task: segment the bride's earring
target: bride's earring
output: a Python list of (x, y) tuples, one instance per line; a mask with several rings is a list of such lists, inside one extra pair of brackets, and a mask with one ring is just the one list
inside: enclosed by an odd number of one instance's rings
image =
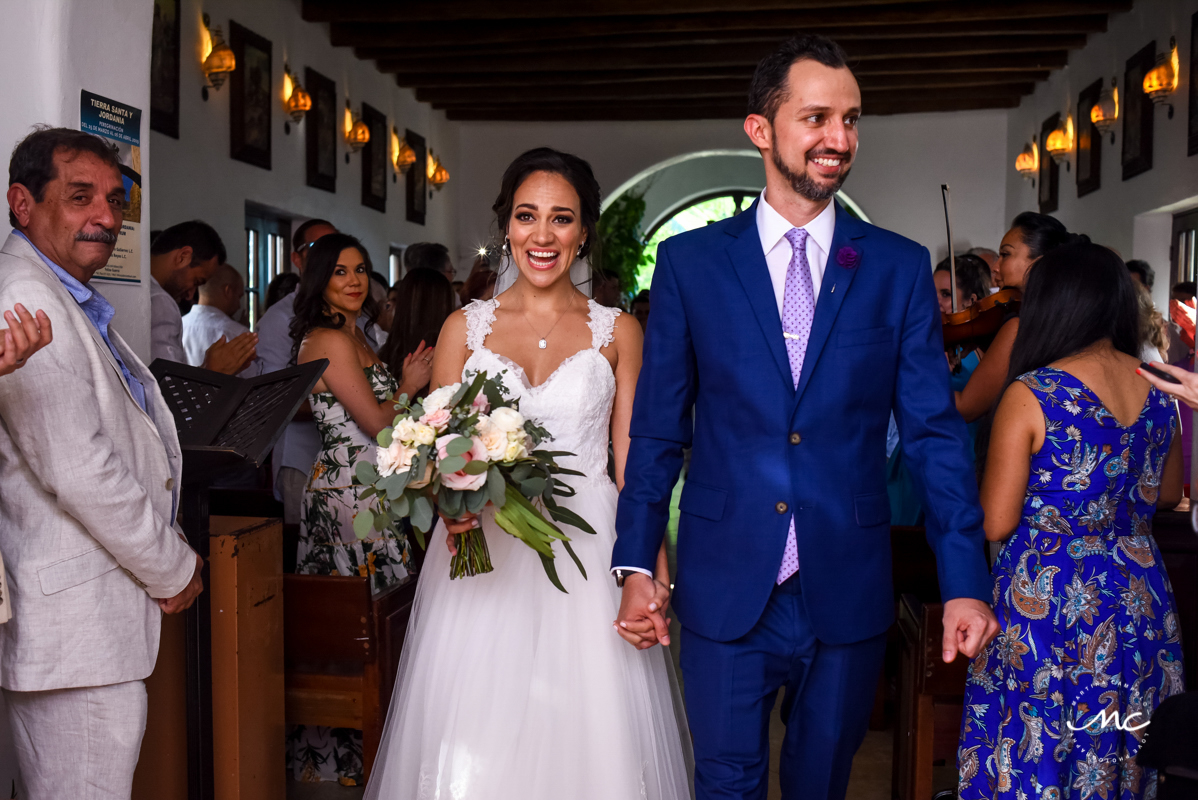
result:
[(582, 257), (586, 242), (585, 243), (585, 239), (579, 246), (577, 252), (577, 257), (581, 258)]
[(511, 256), (510, 238), (506, 237), (504, 243), (502, 247), (502, 252), (506, 255)]

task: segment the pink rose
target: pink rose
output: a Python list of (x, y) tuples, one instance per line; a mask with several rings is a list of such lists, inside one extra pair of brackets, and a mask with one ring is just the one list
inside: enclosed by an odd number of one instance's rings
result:
[[(452, 473), (442, 473), (441, 477), (443, 485), (450, 489), (465, 491), (472, 491), (482, 488), (488, 478), (486, 472), (476, 475), (472, 475), (462, 471)], [(486, 462), (488, 459), (486, 447), (478, 437), (472, 437), (472, 449), (461, 456), (468, 462), (478, 459)], [(449, 442), (458, 437), (454, 435), (448, 435), (437, 439), (436, 444), (439, 461), (449, 457), (446, 448)]]
[(490, 409), (490, 404), (488, 399), (484, 393), (480, 391), (479, 393), (472, 402), (472, 408), (481, 415), (484, 415), (488, 413)]
[(434, 428), (439, 432), (444, 430), (449, 424), (451, 415), (449, 410), (443, 408), (425, 414), (420, 418), (419, 422)]

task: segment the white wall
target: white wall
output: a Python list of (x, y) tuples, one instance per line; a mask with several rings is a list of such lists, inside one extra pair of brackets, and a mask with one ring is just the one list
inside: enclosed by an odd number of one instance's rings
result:
[[(1003, 232), (1004, 200), (1003, 196), (1007, 124), (1004, 110), (862, 118), (858, 159), (844, 188), (877, 225), (894, 230), (929, 247), (935, 259), (947, 252), (939, 185), (948, 181), (954, 192), (954, 231), (957, 247), (983, 246), (996, 248)], [(659, 122), (459, 123), (463, 182), (458, 188), (458, 250), (465, 253), (487, 240), (492, 231), (490, 208), (498, 191), (503, 170), (521, 152), (543, 144), (576, 154), (590, 161), (605, 197), (630, 178), (662, 161), (702, 150), (741, 149), (750, 146), (739, 119)]]
[(1112, 146), (1109, 135), (1103, 140), (1100, 190), (1077, 198), (1075, 156), (1070, 156), (1070, 171), (1060, 170), (1059, 208), (1053, 215), (1074, 231), (1088, 234), (1094, 241), (1116, 248), (1126, 259), (1141, 258), (1150, 262), (1158, 276), (1153, 297), (1161, 308), (1167, 303), (1169, 284), (1169, 241), (1172, 213), (1198, 204), (1198, 156), (1186, 157), (1191, 16), (1198, 10), (1198, 0), (1138, 0), (1131, 11), (1111, 16), (1107, 33), (1092, 35), (1085, 48), (1072, 54), (1067, 68), (1056, 73), (1010, 114), (1005, 171), (1007, 221), (1024, 210), (1038, 210), (1036, 190), (1013, 169), (1016, 156), (1054, 112), (1075, 112), (1078, 92), (1101, 77), (1107, 87), (1112, 76), (1117, 76), (1120, 94), (1142, 88), (1122, 86), (1126, 60), (1154, 39), (1158, 53), (1167, 52), (1170, 36), (1176, 36), (1182, 68), (1182, 82), (1173, 97), (1175, 116), (1169, 120), (1163, 108), (1155, 108), (1154, 153), (1153, 169), (1123, 182), (1121, 165), (1122, 121), (1115, 126), (1116, 141)]
[[(0, 72), (8, 77), (4, 94), (5, 112), (0, 118), (0, 152), (6, 153), (38, 123), (78, 129), (80, 122), (80, 91), (84, 89), (142, 109), (141, 152), (143, 186), (148, 186), (152, 163), (147, 142), (149, 135), (149, 50), (152, 4), (130, 0), (39, 0), (36, 4), (17, 0), (0, 0), (0, 15), (6, 22), (0, 29)], [(149, 356), (148, 261), (150, 224), (141, 224), (142, 284), (96, 283), (95, 287), (111, 301), (117, 311), (113, 325), (144, 360)], [(0, 786), (7, 784), (0, 767)]]
[[(183, 0), (180, 114), (180, 139), (151, 132), (151, 142), (159, 168), (155, 173), (150, 201), (152, 227), (159, 229), (196, 217), (215, 226), (229, 250), (231, 263), (245, 271), (245, 200), (253, 201), (297, 216), (327, 218), (342, 230), (363, 239), (377, 270), (385, 274), (389, 245), (438, 240), (453, 246), (452, 201), (461, 172), (456, 135), (443, 114), (415, 101), (412, 91), (399, 88), (392, 77), (379, 73), (372, 62), (359, 61), (349, 48), (332, 48), (327, 25), (302, 21), (300, 0)], [(361, 205), (361, 154), (344, 163), (348, 148), (341, 137), (338, 150), (336, 194), (306, 186), (306, 122), (291, 126), (290, 136), (284, 133), (285, 112), (281, 95), (284, 62), (303, 80), (304, 68), (309, 66), (336, 82), (338, 110), (343, 111), (347, 92), (356, 113), (364, 101), (388, 115), (388, 124), (419, 133), (450, 170), (451, 181), (427, 202), (426, 226), (406, 222), (404, 178), (388, 183), (386, 213)], [(202, 15), (206, 10), (228, 39), (230, 18), (272, 42), (273, 70), (277, 102), (272, 111), (272, 170), (267, 170), (230, 158), (230, 89), (227, 83), (203, 102), (200, 53)], [(470, 262), (459, 258), (454, 263), (467, 269)]]

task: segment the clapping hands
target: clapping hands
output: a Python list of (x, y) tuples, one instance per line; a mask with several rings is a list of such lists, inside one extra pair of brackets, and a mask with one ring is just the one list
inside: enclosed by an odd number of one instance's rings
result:
[(0, 347), (0, 376), (7, 375), (24, 366), (30, 356), (51, 342), (53, 337), (51, 323), (47, 315), (39, 309), (34, 317), (22, 304), (18, 303), (13, 311), (4, 311), (4, 318), (9, 327), (5, 332)]
[(206, 352), (202, 367), (223, 374), (234, 375), (247, 367), (256, 356), (257, 334), (247, 331), (230, 340), (223, 336), (210, 346)]
[(659, 643), (666, 646), (670, 645), (669, 628), (670, 620), (665, 614), (669, 604), (670, 593), (668, 583), (641, 573), (633, 573), (625, 579), (619, 613), (613, 627), (620, 636), (639, 650), (645, 650)]

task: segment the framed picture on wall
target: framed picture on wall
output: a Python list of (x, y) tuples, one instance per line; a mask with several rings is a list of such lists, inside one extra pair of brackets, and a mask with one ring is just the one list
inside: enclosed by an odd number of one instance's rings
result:
[(1076, 118), (1077, 144), (1077, 196), (1081, 197), (1098, 190), (1101, 184), (1101, 157), (1102, 135), (1090, 120), (1091, 109), (1098, 102), (1103, 86), (1103, 80), (1099, 79), (1079, 93)]
[(180, 49), (181, 27), (180, 0), (154, 0), (152, 32), (150, 112), (150, 125), (151, 129), (177, 139), (179, 135)]
[(413, 150), (416, 156), (416, 160), (406, 174), (406, 221), (424, 225), (426, 216), (428, 187), (426, 167), (427, 159), (427, 152), (426, 143), (423, 137), (409, 130), (405, 130), (405, 136), (406, 140)]
[(1198, 81), (1194, 80), (1198, 73), (1198, 11), (1191, 17), (1191, 40), (1189, 77), (1188, 132), (1188, 140), (1187, 155), (1191, 156), (1198, 154)]
[(334, 81), (310, 68), (306, 68), (304, 84), (312, 99), (312, 106), (305, 119), (306, 153), (306, 184), (330, 192), (336, 192), (336, 157), (339, 114), (336, 101), (336, 87)]
[(370, 131), (370, 138), (362, 151), (362, 175), (361, 204), (382, 212), (386, 211), (387, 174), (389, 133), (385, 114), (363, 102), (362, 107), (361, 118)]
[(268, 40), (230, 19), (230, 46), (235, 55), (237, 67), (230, 75), (230, 157), (267, 169), (271, 169), (271, 153), (273, 92), (272, 69), (272, 43)]
[(1054, 131), (1060, 122), (1060, 114), (1056, 113), (1046, 119), (1042, 125), (1038, 143), (1040, 158), (1038, 181), (1038, 196), (1039, 212), (1043, 214), (1050, 214), (1058, 210), (1059, 200), (1059, 167), (1055, 161), (1048, 153), (1046, 145), (1048, 136)]
[(1153, 161), (1154, 104), (1141, 89), (1145, 75), (1155, 64), (1156, 46), (1154, 40), (1126, 61), (1123, 98), (1122, 179), (1127, 180), (1151, 169)]

